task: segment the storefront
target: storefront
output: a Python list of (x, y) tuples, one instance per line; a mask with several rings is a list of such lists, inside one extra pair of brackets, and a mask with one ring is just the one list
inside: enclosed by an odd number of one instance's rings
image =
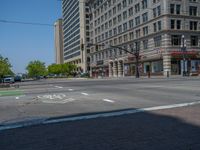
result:
[(104, 65), (104, 61), (103, 60), (99, 61), (98, 61), (95, 67), (94, 65), (92, 68), (92, 76), (93, 78), (104, 77), (108, 77), (109, 76), (109, 72), (108, 65)]
[(134, 57), (133, 56), (129, 56), (128, 58), (124, 63), (124, 76), (134, 76), (136, 71), (135, 62), (134, 61)]
[(161, 60), (153, 60), (155, 61), (151, 60), (153, 61), (144, 62), (143, 65), (143, 75), (146, 75), (150, 72), (151, 75), (162, 75), (163, 73), (163, 61)]
[[(193, 51), (188, 51), (184, 52), (178, 51), (175, 51), (171, 52), (171, 74), (174, 75), (179, 75), (183, 74), (184, 70), (187, 74), (194, 73), (198, 73), (200, 69), (200, 57), (198, 53), (199, 52)], [(182, 60), (186, 59), (185, 60), (185, 61)]]
[(131, 64), (133, 63), (129, 64), (124, 64), (124, 76), (134, 76), (135, 75), (136, 67), (135, 69), (135, 64)]

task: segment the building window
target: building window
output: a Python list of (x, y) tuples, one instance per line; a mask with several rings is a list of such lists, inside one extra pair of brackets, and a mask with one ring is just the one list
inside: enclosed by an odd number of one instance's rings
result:
[(98, 35), (100, 32), (100, 27), (98, 27)]
[(123, 31), (126, 31), (127, 29), (127, 23), (124, 23), (123, 26)]
[(118, 26), (118, 33), (121, 33), (122, 31), (122, 26), (120, 26), (122, 25)]
[(128, 3), (131, 4), (133, 3), (133, 0), (128, 0)]
[(134, 39), (134, 34), (135, 33), (131, 32), (129, 34), (129, 39), (132, 40)]
[(110, 11), (108, 13), (110, 18), (112, 15), (112, 10), (108, 10)]
[(133, 20), (133, 19), (129, 21), (129, 29), (133, 28), (134, 27)]
[(117, 6), (119, 12), (121, 9), (121, 4), (120, 2)]
[(148, 26), (147, 26), (143, 28), (143, 36), (149, 35), (148, 34)]
[(101, 8), (101, 13), (103, 13), (103, 6), (101, 6), (101, 7), (100, 10)]
[(103, 33), (104, 29), (104, 25), (105, 24), (101, 25), (101, 30)]
[(112, 27), (112, 20), (110, 20), (109, 23), (109, 27)]
[(121, 20), (121, 15), (122, 14), (118, 15), (118, 22), (121, 22), (122, 18)]
[(136, 31), (136, 38), (140, 38), (140, 29), (139, 29), (137, 30)]
[(197, 7), (193, 6), (190, 6), (189, 8), (189, 12), (190, 16), (197, 16)]
[(116, 13), (116, 7), (114, 7), (113, 10), (113, 15), (117, 14)]
[(123, 14), (123, 18), (124, 20), (127, 19), (127, 11), (124, 11)]
[(156, 15), (156, 8), (153, 8), (153, 16), (155, 19)]
[(177, 20), (176, 24), (177, 22), (176, 27), (177, 29), (181, 29), (181, 20)]
[(104, 16), (101, 16), (101, 22), (105, 21), (104, 20)]
[(148, 7), (147, 0), (142, 0), (142, 8), (145, 9)]
[(171, 29), (175, 29), (175, 20), (171, 20)]
[(170, 13), (173, 14), (174, 14), (175, 10), (175, 4), (170, 4)]
[(191, 36), (191, 46), (198, 46), (198, 36)]
[(127, 7), (127, 1), (125, 0), (123, 0), (122, 5), (123, 3), (123, 7)]
[(132, 7), (128, 10), (129, 12), (129, 17), (133, 16), (133, 7)]
[(106, 56), (104, 57), (108, 58), (108, 51), (106, 51), (105, 54)]
[(109, 43), (111, 45), (113, 45), (113, 40), (110, 40)]
[(162, 28), (161, 23), (161, 21), (158, 21), (158, 30), (159, 32)]
[(105, 32), (105, 37), (107, 40), (108, 36), (108, 32)]
[(135, 18), (135, 22), (136, 26), (140, 24), (140, 16), (139, 16)]
[(140, 3), (137, 3), (135, 6), (135, 13), (138, 13), (140, 10)]
[(157, 24), (155, 23), (153, 23), (154, 32), (157, 32)]
[(181, 5), (177, 4), (176, 7), (176, 14), (180, 14), (181, 9)]
[(104, 40), (104, 34), (102, 34), (102, 40)]
[(143, 49), (148, 49), (148, 40), (144, 40), (143, 43)]
[(106, 21), (108, 17), (106, 12), (104, 16), (104, 17)]
[(117, 20), (115, 16), (113, 19), (113, 25), (116, 25), (117, 24)]
[(161, 14), (161, 6), (158, 6), (157, 9), (157, 15), (160, 16)]
[(117, 38), (115, 38), (114, 41), (114, 45), (117, 45)]
[(122, 36), (121, 36), (117, 39), (119, 40), (119, 44), (123, 43), (122, 42)]
[(190, 30), (197, 30), (197, 22), (195, 21), (190, 21)]
[(113, 31), (114, 35), (117, 35), (117, 28), (114, 28)]
[(113, 36), (112, 35), (112, 30), (109, 30), (109, 37)]
[(147, 22), (148, 20), (148, 13), (147, 12), (142, 15), (143, 23)]
[(108, 22), (106, 22), (105, 25), (105, 29), (108, 29)]
[(124, 42), (127, 42), (128, 40), (128, 39), (127, 35), (122, 36), (124, 37)]
[(112, 50), (108, 51), (110, 52), (109, 55), (111, 58), (112, 56)]
[(181, 35), (172, 35), (171, 38), (171, 42), (172, 46), (180, 46), (181, 44)]
[(155, 47), (160, 47), (161, 46), (162, 38), (161, 36), (156, 36), (158, 37), (154, 37), (154, 41)]

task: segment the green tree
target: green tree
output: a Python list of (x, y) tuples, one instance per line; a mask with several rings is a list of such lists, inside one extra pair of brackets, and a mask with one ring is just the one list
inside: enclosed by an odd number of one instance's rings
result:
[(72, 74), (76, 68), (76, 65), (68, 63), (63, 63), (65, 64), (53, 64), (49, 66), (48, 67), (48, 73), (51, 74), (61, 75), (60, 74), (67, 76), (72, 75)]
[(50, 74), (54, 74), (58, 75), (62, 73), (61, 65), (59, 64), (51, 64), (53, 65), (49, 65), (48, 68), (48, 73)]
[(12, 65), (10, 63), (8, 58), (5, 58), (0, 55), (0, 79), (4, 77), (6, 75), (14, 75), (14, 74), (11, 69)]
[(62, 74), (66, 75), (67, 76), (72, 75), (76, 68), (76, 65), (68, 63), (64, 63), (66, 64), (62, 64), (61, 70), (62, 68)]
[(28, 72), (28, 76), (31, 77), (43, 76), (47, 75), (47, 70), (45, 66), (45, 63), (38, 60), (33, 61), (29, 62), (29, 63), (26, 68), (26, 69)]

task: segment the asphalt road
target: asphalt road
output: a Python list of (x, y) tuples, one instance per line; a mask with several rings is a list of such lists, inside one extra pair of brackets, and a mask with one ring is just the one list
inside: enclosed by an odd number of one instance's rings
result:
[[(195, 150), (200, 149), (200, 109), (199, 104), (189, 106), (170, 108), (176, 104), (184, 104), (196, 102), (200, 102), (200, 78), (149, 79), (144, 79), (122, 78), (124, 79), (74, 80), (49, 80), (33, 81), (20, 84), (19, 95), (7, 96), (0, 97), (0, 125), (5, 126), (8, 124), (28, 120), (35, 120), (48, 119), (54, 117), (59, 118), (63, 118), (71, 116), (87, 116), (80, 120), (55, 123), (43, 125), (39, 125), (0, 131), (0, 149), (25, 149), (46, 149), (50, 150), (57, 149), (68, 149), (72, 150), (79, 149), (106, 149), (110, 150), (137, 149), (164, 149), (168, 150), (173, 149)], [(105, 117), (99, 117), (86, 119), (92, 114), (114, 111), (115, 112), (138, 109), (142, 110), (147, 107), (154, 111), (148, 111), (137, 113), (126, 114), (118, 116), (112, 115)], [(162, 110), (163, 106), (170, 106), (169, 108)]]
[(0, 123), (13, 122), (28, 119), (33, 119), (60, 116), (72, 115), (77, 114), (108, 111), (114, 110), (142, 108), (180, 103), (191, 102), (200, 100), (200, 78), (186, 79), (141, 79), (135, 80), (137, 79), (126, 78), (128, 79), (108, 80), (42, 80), (33, 82), (21, 83), (20, 88), (16, 90), (20, 91), (21, 95), (13, 96), (0, 97)]

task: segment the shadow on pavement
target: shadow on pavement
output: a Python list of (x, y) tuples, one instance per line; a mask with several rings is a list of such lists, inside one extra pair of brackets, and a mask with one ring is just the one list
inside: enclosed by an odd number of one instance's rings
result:
[(100, 118), (59, 123), (43, 125), (32, 126), (28, 127), (2, 131), (0, 133), (0, 149), (3, 150), (200, 150), (200, 126), (197, 126), (187, 123), (180, 119), (174, 117), (152, 113), (146, 112), (141, 112), (143, 113), (132, 114), (113, 117)]

